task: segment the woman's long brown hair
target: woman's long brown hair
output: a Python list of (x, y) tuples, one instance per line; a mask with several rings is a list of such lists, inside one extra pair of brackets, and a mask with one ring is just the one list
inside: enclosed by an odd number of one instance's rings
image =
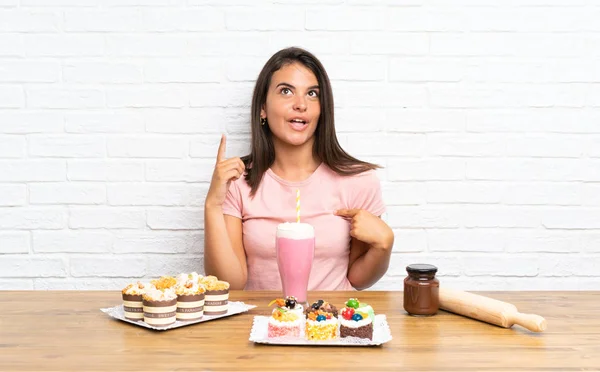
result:
[(313, 72), (317, 79), (320, 90), (319, 98), (321, 111), (315, 134), (315, 139), (313, 151), (317, 158), (338, 174), (343, 175), (353, 175), (380, 167), (377, 165), (356, 159), (343, 150), (338, 141), (336, 134), (334, 120), (334, 104), (332, 90), (329, 78), (322, 64), (314, 55), (307, 51), (296, 47), (292, 47), (281, 50), (272, 56), (265, 64), (258, 77), (253, 94), (251, 110), (251, 153), (241, 158), (246, 167), (245, 181), (251, 186), (250, 196), (254, 196), (265, 173), (275, 161), (275, 154), (271, 131), (268, 125), (261, 125), (260, 118), (261, 107), (265, 104), (272, 76), (275, 72), (284, 66), (293, 63), (299, 63)]

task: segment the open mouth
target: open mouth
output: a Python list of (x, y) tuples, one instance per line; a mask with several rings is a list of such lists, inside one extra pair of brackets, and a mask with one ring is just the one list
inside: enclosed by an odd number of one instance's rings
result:
[(289, 122), (291, 126), (294, 130), (300, 131), (306, 128), (307, 124), (307, 121), (300, 119), (293, 119), (289, 121)]

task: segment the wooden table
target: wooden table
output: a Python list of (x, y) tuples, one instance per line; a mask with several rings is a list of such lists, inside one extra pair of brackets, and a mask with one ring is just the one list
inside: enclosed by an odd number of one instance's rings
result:
[(266, 305), (279, 293), (233, 291), (229, 299), (259, 306), (247, 313), (162, 332), (154, 331), (113, 319), (98, 309), (120, 304), (120, 292), (72, 291), (3, 291), (0, 297), (0, 371), (66, 371), (109, 370), (113, 371), (196, 370), (276, 371), (319, 370), (374, 371), (378, 370), (445, 371), (559, 371), (600, 370), (600, 292), (505, 292), (483, 293), (514, 304), (523, 312), (539, 313), (548, 320), (548, 330), (540, 334), (531, 333), (517, 326), (505, 329), (444, 312), (428, 319), (407, 316), (402, 307), (402, 292), (312, 292), (310, 299), (323, 298), (339, 306), (348, 298), (356, 296), (362, 301), (370, 303), (377, 313), (386, 313), (394, 340), (379, 347), (307, 347), (260, 345), (248, 341), (253, 315), (265, 315), (271, 311)]

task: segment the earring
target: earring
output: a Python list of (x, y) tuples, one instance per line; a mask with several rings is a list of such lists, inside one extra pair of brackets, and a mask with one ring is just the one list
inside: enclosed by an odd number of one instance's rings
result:
[(260, 121), (262, 126), (264, 126), (267, 122), (266, 118), (261, 118)]

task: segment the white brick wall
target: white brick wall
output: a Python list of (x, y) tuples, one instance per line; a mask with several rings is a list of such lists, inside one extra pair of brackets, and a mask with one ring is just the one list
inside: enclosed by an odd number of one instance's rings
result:
[(600, 289), (600, 1), (596, 0), (375, 0), (0, 0), (0, 289), (115, 289), (134, 279), (202, 269), (203, 207), (220, 132), (229, 134), (228, 156), (242, 155), (248, 150), (250, 100), (254, 81), (262, 65), (273, 52), (290, 45), (302, 46), (319, 55), (333, 81), (339, 139), (350, 153), (385, 166), (379, 173), (388, 210), (387, 219), (397, 236), (390, 271), (374, 288), (401, 289), (407, 263), (428, 262), (439, 266), (442, 283), (465, 289)]

